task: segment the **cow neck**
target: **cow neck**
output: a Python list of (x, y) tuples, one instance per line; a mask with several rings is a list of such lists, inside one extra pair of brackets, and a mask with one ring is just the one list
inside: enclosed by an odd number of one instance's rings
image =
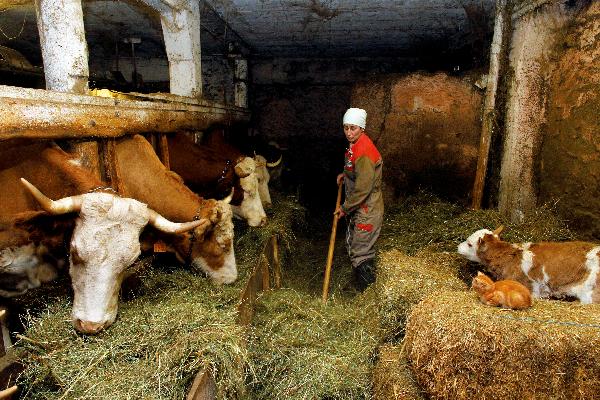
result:
[(522, 270), (521, 265), (523, 254), (523, 250), (510, 243), (495, 239), (486, 242), (486, 251), (479, 251), (477, 255), (488, 269), (495, 279), (514, 279), (520, 281), (528, 281)]
[(179, 176), (167, 170), (160, 161), (149, 143), (142, 137), (137, 135), (132, 137), (124, 138), (118, 141), (115, 152), (116, 153), (119, 182), (119, 189), (122, 196), (134, 198), (147, 204), (152, 209), (159, 212), (165, 217), (174, 221), (189, 221), (193, 219), (197, 211), (202, 204), (202, 199), (183, 184)]

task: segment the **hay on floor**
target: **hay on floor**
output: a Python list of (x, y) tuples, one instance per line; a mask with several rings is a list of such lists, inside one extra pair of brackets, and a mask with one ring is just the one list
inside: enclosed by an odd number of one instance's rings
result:
[(57, 299), (50, 305), (45, 313), (29, 320), (29, 326), (17, 346), (28, 350), (27, 369), (19, 382), (26, 399), (100, 399), (109, 397), (113, 399), (181, 399), (185, 397), (197, 372), (206, 367), (211, 369), (216, 379), (219, 399), (235, 399), (244, 393), (244, 385), (249, 366), (242, 328), (236, 325), (236, 307), (239, 294), (239, 288), (213, 285), (206, 279), (178, 269), (171, 274), (149, 270), (142, 280), (141, 295), (133, 300), (121, 302), (117, 322), (105, 331), (95, 336), (77, 335), (71, 324), (71, 303), (68, 297)]
[(368, 291), (347, 302), (336, 301), (323, 305), (319, 296), (309, 296), (291, 289), (283, 289), (267, 293), (260, 299), (253, 324), (253, 334), (248, 346), (256, 369), (255, 373), (256, 379), (249, 388), (254, 399), (316, 400), (321, 399), (367, 399), (371, 397), (371, 373), (374, 353), (378, 343), (377, 322), (374, 316), (374, 297), (372, 292)]
[(474, 293), (470, 291), (438, 293), (428, 297), (413, 309), (406, 330), (406, 352), (414, 373), (421, 386), (432, 398), (451, 399), (586, 399), (598, 398), (600, 391), (600, 306), (545, 300), (537, 300), (532, 308), (524, 311), (507, 311), (481, 304)]
[(404, 332), (405, 322), (412, 308), (426, 296), (442, 290), (459, 290), (467, 288), (466, 284), (458, 278), (459, 272), (467, 263), (458, 254), (429, 252), (424, 251), (414, 256), (409, 256), (397, 250), (392, 250), (381, 253), (378, 263), (378, 272), (376, 286), (379, 308), (378, 312), (383, 336), (386, 340), (398, 339)]
[(425, 400), (424, 394), (416, 382), (405, 356), (402, 346), (388, 345), (380, 346), (378, 360), (373, 371), (373, 396), (374, 400)]

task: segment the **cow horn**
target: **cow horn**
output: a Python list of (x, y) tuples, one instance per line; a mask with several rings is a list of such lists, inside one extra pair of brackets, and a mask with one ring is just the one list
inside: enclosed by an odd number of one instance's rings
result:
[(50, 199), (46, 196), (33, 185), (25, 179), (21, 177), (21, 182), (38, 202), (43, 209), (51, 214), (56, 215), (65, 214), (71, 212), (79, 212), (81, 209), (83, 200), (82, 195), (66, 197), (55, 201)]
[(226, 204), (230, 204), (231, 201), (233, 197), (235, 189), (233, 186), (231, 192), (226, 198), (225, 197), (222, 201)]
[(497, 236), (499, 236), (502, 231), (504, 230), (504, 226), (502, 225), (501, 225), (493, 231), (493, 234)]
[(1, 391), (0, 392), (0, 399), (9, 399), (17, 391), (18, 387), (15, 385)]
[(283, 156), (281, 154), (279, 158), (276, 162), (272, 163), (266, 163), (267, 167), (272, 168), (276, 167), (277, 166), (281, 163), (282, 159)]
[(176, 223), (169, 220), (164, 217), (157, 212), (153, 210), (149, 209), (150, 213), (149, 219), (149, 223), (156, 228), (161, 231), (167, 233), (179, 234), (180, 233), (186, 232), (208, 222), (210, 222), (204, 218), (194, 221), (182, 223)]

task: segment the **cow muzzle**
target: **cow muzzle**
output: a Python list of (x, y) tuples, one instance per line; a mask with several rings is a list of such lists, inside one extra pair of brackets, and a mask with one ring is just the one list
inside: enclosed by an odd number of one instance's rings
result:
[(74, 319), (73, 324), (75, 329), (80, 332), (84, 334), (96, 334), (98, 333), (107, 327), (108, 322), (99, 322), (83, 321), (79, 319)]

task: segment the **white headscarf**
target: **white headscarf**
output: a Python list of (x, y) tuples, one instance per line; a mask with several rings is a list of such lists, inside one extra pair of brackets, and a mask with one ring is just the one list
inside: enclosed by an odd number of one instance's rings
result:
[(367, 112), (363, 109), (357, 108), (349, 108), (346, 112), (343, 117), (343, 124), (351, 124), (356, 125), (364, 129), (365, 129), (366, 125)]

